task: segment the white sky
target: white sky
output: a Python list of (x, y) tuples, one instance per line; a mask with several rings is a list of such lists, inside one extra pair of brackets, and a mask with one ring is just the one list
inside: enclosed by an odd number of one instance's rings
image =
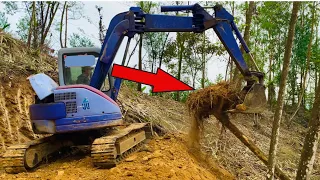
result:
[[(98, 12), (95, 7), (97, 5), (103, 7), (103, 18), (105, 26), (108, 26), (112, 18), (117, 14), (126, 11), (128, 11), (131, 6), (135, 6), (136, 2), (130, 1), (83, 1), (84, 5), (83, 11), (83, 15), (89, 17), (92, 22), (93, 23), (89, 23), (87, 19), (73, 20), (69, 20), (68, 29), (68, 37), (73, 33), (78, 33), (88, 37), (94, 42), (95, 46), (100, 47), (98, 32), (99, 32), (98, 26), (99, 18)], [(213, 57), (207, 65), (208, 78), (212, 81), (214, 81), (219, 73), (224, 76), (226, 67), (226, 62), (222, 61), (225, 57)], [(13, 16), (7, 15), (8, 20), (11, 24), (10, 31), (15, 32), (17, 28), (16, 24), (21, 17), (23, 16), (24, 12), (19, 12)], [(60, 47), (59, 37), (59, 33), (53, 30), (51, 46), (57, 51)], [(120, 47), (114, 62), (118, 64), (121, 64), (122, 59), (125, 48), (126, 43), (126, 39), (125, 39)], [(133, 67), (134, 65), (138, 63), (138, 51), (132, 56), (129, 66)], [(129, 52), (133, 49), (136, 42), (134, 39), (132, 39)], [(4, 10), (4, 5), (0, 2), (0, 11), (3, 12)], [(80, 28), (84, 30), (85, 34), (78, 30)], [(208, 30), (212, 35), (213, 30)], [(146, 53), (143, 51), (143, 55)], [(62, 12), (58, 12), (59, 14)], [(144, 57), (147, 58), (147, 56)]]

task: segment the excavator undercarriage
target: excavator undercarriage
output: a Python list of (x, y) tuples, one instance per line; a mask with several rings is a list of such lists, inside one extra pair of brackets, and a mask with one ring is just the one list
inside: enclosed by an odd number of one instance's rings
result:
[(93, 165), (100, 168), (109, 168), (114, 166), (118, 163), (125, 157), (137, 150), (152, 137), (152, 129), (149, 123), (135, 123), (125, 127), (118, 126), (119, 130), (105, 131), (106, 133), (102, 136), (101, 131), (66, 134), (57, 134), (26, 143), (13, 145), (9, 147), (3, 156), (2, 165), (7, 173), (17, 173), (30, 171), (35, 168), (54, 154), (59, 152), (62, 148), (77, 146), (89, 146), (91, 150), (91, 156), (93, 161)]

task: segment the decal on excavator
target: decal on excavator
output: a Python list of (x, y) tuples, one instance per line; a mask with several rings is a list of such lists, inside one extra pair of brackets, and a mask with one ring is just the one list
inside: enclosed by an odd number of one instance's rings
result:
[(82, 103), (82, 108), (85, 110), (90, 109), (90, 106), (88, 98), (84, 98), (83, 102)]

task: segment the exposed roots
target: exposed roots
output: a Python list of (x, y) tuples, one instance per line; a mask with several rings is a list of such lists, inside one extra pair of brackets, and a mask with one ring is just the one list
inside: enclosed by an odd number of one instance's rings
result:
[(224, 81), (196, 91), (189, 96), (186, 103), (191, 117), (191, 128), (189, 134), (190, 142), (190, 146), (198, 149), (200, 146), (199, 142), (200, 140), (200, 135), (203, 128), (203, 120), (213, 114), (217, 119), (221, 118), (224, 111), (234, 108), (238, 104), (243, 102), (243, 96), (238, 93), (233, 85)]

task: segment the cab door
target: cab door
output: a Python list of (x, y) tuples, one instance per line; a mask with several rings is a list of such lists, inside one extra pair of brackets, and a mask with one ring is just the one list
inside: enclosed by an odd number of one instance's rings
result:
[[(88, 48), (82, 48), (76, 47), (78, 48), (63, 48), (59, 50), (58, 55), (59, 82), (60, 86), (78, 84), (84, 84), (89, 85), (93, 73), (100, 54), (100, 49), (92, 47)], [(105, 80), (101, 89), (100, 90), (109, 96), (111, 95), (111, 91), (113, 84), (113, 79), (111, 76), (111, 69), (109, 72)]]

